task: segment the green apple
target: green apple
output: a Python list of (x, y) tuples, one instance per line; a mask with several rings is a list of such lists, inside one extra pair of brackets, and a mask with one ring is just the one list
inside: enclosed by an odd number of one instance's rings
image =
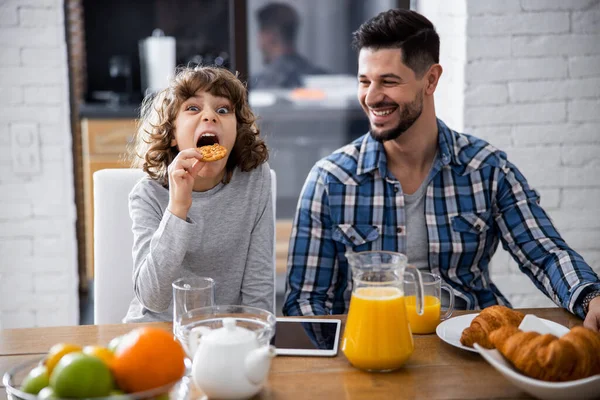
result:
[(48, 386), (44, 388), (38, 393), (38, 399), (45, 400), (58, 399), (53, 389), (49, 386)]
[(48, 372), (46, 366), (43, 365), (33, 368), (25, 378), (22, 383), (21, 390), (26, 393), (33, 394), (37, 394), (44, 388), (49, 385), (49, 377)]
[(50, 384), (59, 398), (81, 398), (102, 397), (107, 396), (113, 388), (113, 379), (109, 368), (100, 358), (82, 353), (70, 353), (62, 357), (52, 372), (50, 379)]

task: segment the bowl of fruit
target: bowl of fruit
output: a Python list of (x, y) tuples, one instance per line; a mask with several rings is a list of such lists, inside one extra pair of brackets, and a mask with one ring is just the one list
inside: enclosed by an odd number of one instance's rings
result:
[(59, 343), (51, 347), (45, 357), (28, 361), (18, 365), (4, 374), (3, 381), (8, 398), (14, 400), (59, 399), (92, 399), (137, 400), (148, 399), (158, 400), (187, 397), (185, 393), (187, 386), (185, 374), (185, 353), (181, 345), (173, 336), (171, 332), (156, 327), (141, 327), (113, 339), (107, 347), (93, 345), (83, 346), (67, 343)]

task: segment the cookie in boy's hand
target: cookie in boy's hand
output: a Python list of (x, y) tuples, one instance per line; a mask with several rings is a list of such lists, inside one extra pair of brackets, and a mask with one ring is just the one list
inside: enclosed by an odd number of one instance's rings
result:
[(201, 153), (203, 158), (202, 161), (209, 162), (216, 161), (221, 159), (225, 157), (227, 153), (227, 149), (219, 144), (215, 143), (213, 144), (200, 147), (197, 148), (200, 153)]

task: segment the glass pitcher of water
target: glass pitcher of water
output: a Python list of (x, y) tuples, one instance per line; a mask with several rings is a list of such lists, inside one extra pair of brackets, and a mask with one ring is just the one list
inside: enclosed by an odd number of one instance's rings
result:
[(407, 316), (404, 292), (404, 273), (412, 274), (415, 287), (416, 307), (418, 315), (423, 315), (423, 284), (419, 270), (407, 264), (407, 258), (403, 254), (384, 251), (368, 251), (359, 253), (349, 252), (345, 254), (351, 268), (354, 284), (342, 344), (342, 350), (351, 364), (359, 369), (381, 372), (395, 370), (404, 364), (414, 351), (414, 344)]

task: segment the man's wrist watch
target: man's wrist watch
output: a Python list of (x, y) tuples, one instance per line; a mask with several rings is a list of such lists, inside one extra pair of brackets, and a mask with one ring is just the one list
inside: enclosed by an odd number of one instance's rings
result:
[(584, 315), (587, 315), (589, 307), (590, 302), (596, 297), (600, 296), (600, 291), (593, 291), (585, 296), (583, 300), (582, 304)]

